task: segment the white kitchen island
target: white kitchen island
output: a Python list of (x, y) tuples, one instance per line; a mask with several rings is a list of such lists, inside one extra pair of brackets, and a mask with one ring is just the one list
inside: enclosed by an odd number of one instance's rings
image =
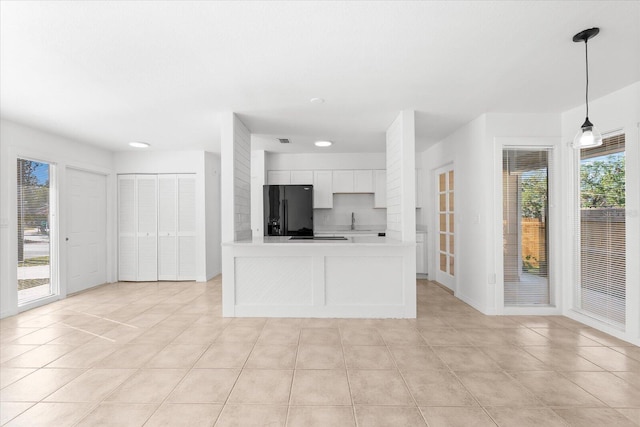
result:
[(339, 241), (317, 240), (291, 240), (287, 237), (260, 237), (249, 240), (224, 243), (222, 249), (225, 274), (222, 279), (223, 293), (223, 315), (230, 317), (306, 317), (329, 318), (416, 318), (415, 243), (399, 241), (384, 237), (353, 237)]

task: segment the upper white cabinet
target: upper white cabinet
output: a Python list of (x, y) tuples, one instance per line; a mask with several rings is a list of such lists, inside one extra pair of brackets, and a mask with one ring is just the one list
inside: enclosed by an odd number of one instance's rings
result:
[(328, 170), (329, 171), (313, 171), (313, 208), (333, 208), (333, 193), (332, 186), (333, 182), (332, 175), (332, 171)]
[(350, 170), (333, 170), (333, 193), (354, 193), (354, 171)]
[(267, 172), (267, 181), (268, 185), (291, 185), (291, 171), (271, 170)]
[(386, 196), (386, 170), (373, 170), (374, 176), (374, 208), (386, 208), (387, 203)]
[(290, 171), (290, 184), (295, 185), (313, 185), (314, 179), (313, 171), (299, 171)]
[(373, 170), (354, 170), (354, 193), (374, 193), (374, 187)]
[(373, 170), (333, 170), (333, 193), (374, 193), (374, 185)]

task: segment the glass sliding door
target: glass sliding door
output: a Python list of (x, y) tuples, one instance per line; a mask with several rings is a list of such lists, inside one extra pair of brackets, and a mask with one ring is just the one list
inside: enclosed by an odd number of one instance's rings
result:
[(550, 304), (549, 268), (548, 263), (548, 237), (549, 153), (546, 149), (511, 148), (503, 150), (503, 228), (504, 306), (537, 306)]
[(576, 227), (579, 231), (579, 276), (578, 297), (579, 308), (591, 315), (616, 326), (625, 325), (626, 309), (626, 277), (625, 170), (625, 134), (604, 138), (602, 146), (580, 150), (580, 202), (579, 223)]
[(36, 300), (50, 296), (55, 292), (52, 283), (52, 273), (51, 218), (51, 180), (53, 166), (47, 163), (18, 158), (17, 163), (17, 257), (18, 305), (22, 306)]

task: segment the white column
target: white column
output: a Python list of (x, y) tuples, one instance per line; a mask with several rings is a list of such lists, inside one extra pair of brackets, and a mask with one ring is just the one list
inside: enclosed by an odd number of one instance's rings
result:
[(416, 205), (415, 194), (415, 137), (414, 110), (403, 110), (389, 127), (386, 134), (387, 184), (387, 235), (398, 240), (414, 242), (416, 226), (415, 219), (415, 209)]
[(250, 138), (250, 132), (234, 113), (222, 113), (221, 128), (221, 216), (222, 228), (221, 232), (222, 242), (246, 239), (251, 237), (251, 211), (250, 188), (251, 179)]

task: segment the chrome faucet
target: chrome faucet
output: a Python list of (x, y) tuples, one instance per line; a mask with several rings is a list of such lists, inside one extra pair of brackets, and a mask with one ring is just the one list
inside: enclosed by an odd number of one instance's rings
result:
[(351, 230), (355, 230), (355, 216), (354, 212), (352, 212), (351, 219)]

